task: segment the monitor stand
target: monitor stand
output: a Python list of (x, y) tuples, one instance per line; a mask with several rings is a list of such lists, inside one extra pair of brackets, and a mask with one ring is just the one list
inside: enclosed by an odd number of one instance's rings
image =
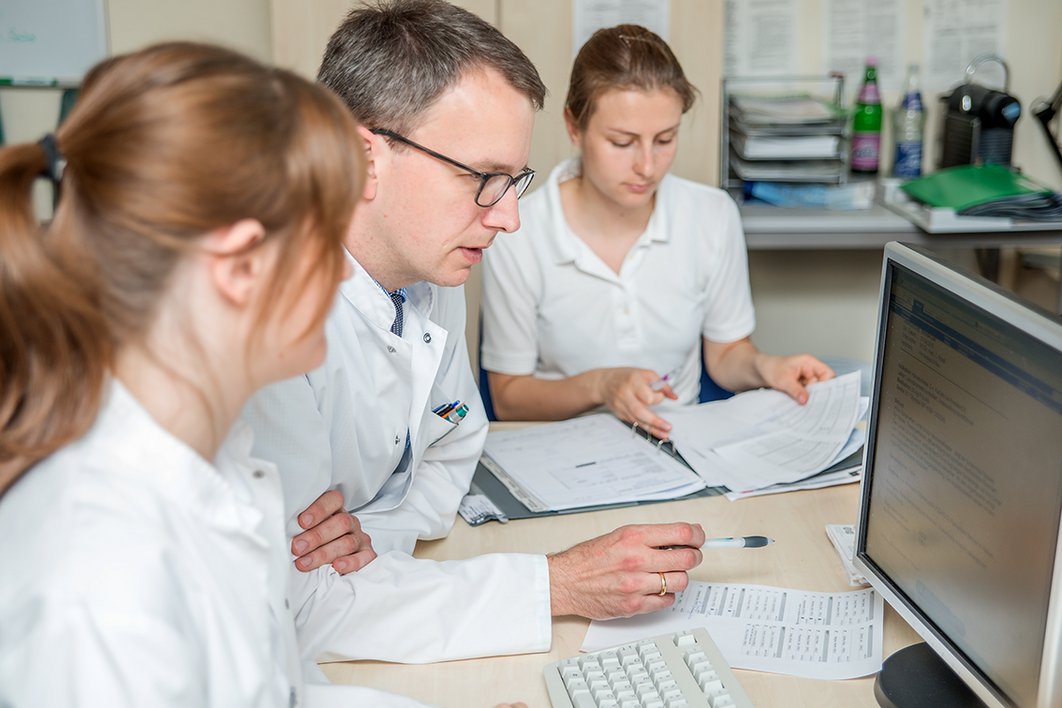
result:
[(926, 643), (922, 642), (904, 648), (894, 653), (885, 660), (875, 682), (874, 692), (879, 705), (885, 708), (947, 708), (952, 707), (971, 708), (985, 705)]

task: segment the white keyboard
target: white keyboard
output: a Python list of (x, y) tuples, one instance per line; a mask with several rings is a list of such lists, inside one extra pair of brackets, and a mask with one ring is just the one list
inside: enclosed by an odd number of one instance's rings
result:
[(544, 671), (549, 697), (554, 708), (751, 708), (752, 702), (737, 681), (725, 659), (704, 628), (696, 628), (568, 658), (548, 665)]

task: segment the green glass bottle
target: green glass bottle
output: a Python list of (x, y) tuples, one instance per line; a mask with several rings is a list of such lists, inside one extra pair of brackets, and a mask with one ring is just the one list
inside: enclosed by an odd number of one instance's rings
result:
[(852, 125), (850, 170), (854, 173), (867, 174), (875, 174), (879, 171), (880, 157), (881, 135), (883, 112), (877, 81), (877, 58), (868, 56), (863, 82), (858, 95)]

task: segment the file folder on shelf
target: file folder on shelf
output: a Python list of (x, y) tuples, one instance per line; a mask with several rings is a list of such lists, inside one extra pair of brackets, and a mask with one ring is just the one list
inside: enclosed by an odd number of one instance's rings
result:
[(720, 153), (722, 186), (727, 189), (741, 187), (744, 181), (781, 181), (844, 184), (848, 179), (848, 113), (841, 106), (843, 91), (843, 75), (824, 76), (730, 77), (723, 80)]
[(969, 215), (970, 210), (977, 211), (990, 204), (1001, 203), (1005, 200), (1028, 201), (1032, 198), (1041, 198), (1052, 194), (1052, 190), (1035, 182), (1024, 175), (1005, 165), (990, 164), (986, 165), (962, 165), (943, 169), (921, 178), (915, 179), (901, 185), (901, 189), (915, 199), (930, 206), (951, 208), (961, 215)]
[(999, 165), (963, 165), (943, 169), (921, 178), (900, 184), (884, 183), (883, 200), (885, 205), (930, 233), (1055, 230), (1062, 227), (1062, 195), (1007, 166)]

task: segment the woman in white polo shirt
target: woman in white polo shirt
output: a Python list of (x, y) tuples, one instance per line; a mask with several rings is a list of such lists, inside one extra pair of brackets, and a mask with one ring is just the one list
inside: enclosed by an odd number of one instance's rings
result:
[(601, 406), (666, 438), (671, 425), (650, 408), (667, 398), (683, 404), (698, 402), (702, 358), (714, 382), (731, 391), (770, 386), (805, 402), (807, 384), (833, 376), (829, 367), (810, 355), (774, 356), (759, 352), (749, 338), (755, 327), (744, 240), (737, 206), (724, 191), (670, 175), (682, 115), (692, 106), (696, 93), (667, 44), (655, 34), (637, 25), (622, 25), (597, 31), (580, 51), (574, 63), (564, 116), (568, 132), (581, 157), (557, 165), (545, 186), (522, 202), (520, 232), (498, 240), (485, 256), (482, 366), (487, 370), (496, 416), (508, 420), (560, 420)]

